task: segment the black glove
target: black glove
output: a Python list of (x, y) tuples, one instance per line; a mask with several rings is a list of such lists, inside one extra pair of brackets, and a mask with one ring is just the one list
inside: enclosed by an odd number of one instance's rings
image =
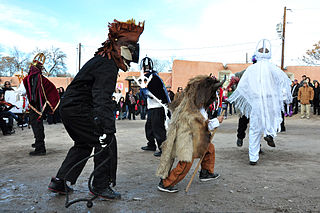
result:
[(114, 135), (113, 133), (109, 133), (107, 134), (103, 134), (103, 135), (99, 137), (100, 144), (105, 145), (110, 145), (111, 143), (114, 139)]

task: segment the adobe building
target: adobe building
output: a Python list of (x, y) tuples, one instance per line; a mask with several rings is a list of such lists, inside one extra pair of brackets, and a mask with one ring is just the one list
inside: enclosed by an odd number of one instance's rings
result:
[[(223, 65), (222, 63), (216, 62), (191, 61), (180, 60), (176, 60), (173, 62), (172, 73), (172, 91), (176, 93), (178, 86), (183, 88), (186, 86), (189, 79), (197, 75), (209, 75), (211, 74), (215, 76), (220, 80), (223, 80), (225, 76), (229, 79), (231, 74), (245, 70), (249, 66), (253, 64), (251, 63), (246, 64), (234, 63)], [(316, 80), (320, 81), (320, 66), (288, 66), (284, 70), (292, 81), (296, 79), (300, 82), (304, 74), (309, 77), (310, 77), (311, 81)]]
[[(65, 90), (69, 84), (70, 84), (73, 79), (74, 78), (68, 77), (48, 77), (48, 78), (57, 88), (59, 87), (63, 87)], [(14, 77), (0, 77), (0, 85), (2, 88), (4, 84), (7, 80), (8, 81), (10, 82), (12, 87), (19, 87), (20, 84), (19, 79), (17, 76), (12, 76)]]
[[(185, 88), (190, 78), (191, 78), (197, 75), (212, 75), (216, 76), (219, 80), (223, 80), (225, 76), (229, 79), (231, 74), (242, 71), (252, 64), (250, 63), (246, 64), (236, 63), (232, 63), (224, 65), (223, 63), (217, 62), (192, 61), (180, 60), (174, 60), (172, 68), (172, 72), (164, 72), (158, 73), (167, 87), (171, 87), (172, 92), (176, 92), (178, 87)], [(287, 66), (284, 71), (287, 73), (288, 77), (292, 80), (296, 79), (300, 82), (304, 74), (309, 77), (310, 77), (311, 81), (316, 80), (320, 81), (320, 66)], [(135, 82), (133, 78), (139, 76), (141, 72), (124, 72), (120, 71), (117, 82), (116, 88), (121, 90), (123, 96), (125, 96), (125, 93), (131, 89), (135, 92), (138, 92), (138, 86)], [(48, 79), (54, 83), (56, 87), (62, 87), (65, 89), (70, 84), (73, 78), (68, 77), (49, 77)], [(4, 86), (3, 85), (5, 81), (10, 81), (13, 87), (17, 87), (19, 84), (19, 80), (16, 76), (14, 77), (0, 77), (0, 86)]]

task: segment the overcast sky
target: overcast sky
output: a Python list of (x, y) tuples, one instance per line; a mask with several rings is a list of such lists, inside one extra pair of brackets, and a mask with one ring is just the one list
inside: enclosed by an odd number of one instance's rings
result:
[(299, 59), (304, 55), (307, 49), (311, 49), (313, 44), (320, 40), (320, 0), (314, 0), (215, 0), (124, 0), (120, 1), (92, 0), (56, 0), (52, 1), (34, 0), (0, 0), (0, 51), (7, 55), (11, 48), (15, 47), (24, 52), (32, 52), (36, 47), (40, 48), (60, 47), (67, 55), (67, 61), (68, 73), (77, 74), (77, 47), (80, 41), (83, 45), (82, 50), (82, 65), (91, 58), (96, 50), (107, 37), (107, 23), (116, 19), (123, 21), (133, 18), (137, 21), (145, 21), (145, 29), (140, 39), (141, 54), (140, 59), (146, 55), (163, 60), (179, 59), (207, 61), (229, 63), (245, 63), (247, 52), (250, 58), (255, 51), (256, 45), (260, 39), (265, 38), (270, 40), (272, 44), (272, 60), (275, 64), (280, 65), (281, 53), (281, 40), (276, 33), (276, 25), (283, 20), (284, 5), (291, 9), (287, 14), (287, 20), (285, 54), (285, 65), (300, 65)]

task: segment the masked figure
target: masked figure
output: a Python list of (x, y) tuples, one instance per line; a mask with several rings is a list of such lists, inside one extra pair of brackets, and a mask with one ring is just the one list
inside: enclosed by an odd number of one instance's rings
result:
[(31, 155), (45, 155), (46, 153), (45, 143), (44, 139), (45, 139), (44, 129), (42, 116), (45, 111), (48, 113), (53, 114), (57, 108), (60, 102), (60, 98), (55, 85), (42, 75), (43, 66), (45, 61), (45, 57), (43, 53), (38, 53), (35, 57), (30, 67), (28, 74), (23, 80), (22, 94), (26, 93), (29, 102), (30, 112), (30, 121), (32, 129), (34, 134), (35, 142), (32, 146), (36, 150), (29, 153)]
[(263, 39), (258, 43), (255, 55), (256, 55), (257, 62), (247, 68), (240, 81), (236, 90), (229, 98), (229, 102), (234, 103), (243, 115), (250, 119), (249, 138), (249, 156), (251, 165), (255, 165), (259, 159), (260, 141), (261, 135), (262, 133), (269, 146), (275, 147), (273, 139), (276, 135), (277, 131), (281, 129), (280, 126), (282, 119), (281, 113), (284, 109), (283, 102), (291, 103), (292, 99), (290, 88), (291, 82), (287, 75), (280, 69), (268, 61), (271, 57), (271, 46), (269, 40)]
[(74, 146), (70, 149), (55, 178), (52, 179), (48, 189), (54, 192), (64, 193), (72, 188), (64, 188), (64, 179), (74, 185), (84, 167), (86, 162), (79, 165), (66, 177), (67, 172), (77, 163), (81, 160), (89, 156), (94, 148), (95, 153), (99, 152), (102, 148), (100, 142), (109, 145), (109, 149), (105, 149), (102, 153), (94, 157), (94, 167), (97, 168), (106, 158), (111, 157), (107, 164), (102, 165), (95, 173), (93, 181), (93, 189), (92, 193), (109, 199), (120, 198), (120, 194), (112, 190), (111, 185), (116, 186), (117, 154), (117, 146), (116, 139), (114, 135), (116, 131), (113, 110), (113, 106), (112, 95), (115, 90), (119, 68), (125, 71), (129, 70), (130, 62), (138, 63), (139, 53), (139, 46), (138, 41), (140, 36), (144, 29), (144, 23), (140, 23), (136, 25), (134, 20), (130, 20), (126, 22), (115, 21), (109, 25), (109, 31), (108, 38), (96, 52), (94, 57), (87, 62), (80, 70), (66, 90), (61, 100), (61, 105), (60, 112), (63, 123), (67, 131), (74, 142)]
[(145, 77), (150, 78), (151, 76), (151, 81), (148, 83), (147, 88), (141, 89), (142, 93), (147, 99), (147, 106), (148, 110), (147, 115), (147, 121), (145, 125), (145, 131), (146, 137), (148, 141), (146, 146), (140, 148), (143, 150), (156, 151), (156, 141), (158, 146), (159, 151), (154, 153), (155, 157), (160, 157), (162, 152), (161, 149), (161, 145), (166, 138), (166, 131), (165, 126), (166, 118), (167, 105), (171, 102), (169, 97), (165, 86), (162, 80), (155, 70), (153, 70), (153, 63), (151, 59), (146, 56), (141, 62), (141, 68), (145, 73)]
[[(208, 76), (197, 76), (189, 81), (188, 85), (182, 93), (179, 99), (174, 100), (170, 107), (172, 111), (172, 116), (168, 131), (167, 137), (162, 146), (163, 153), (162, 153), (159, 166), (156, 175), (161, 178), (158, 188), (159, 190), (167, 192), (176, 192), (178, 191), (174, 186), (184, 178), (190, 169), (195, 158), (201, 158), (204, 154), (205, 156), (201, 164), (200, 181), (206, 181), (218, 178), (220, 174), (214, 173), (215, 157), (215, 151), (214, 146), (211, 142), (212, 138), (210, 131), (219, 126), (223, 119), (223, 116), (209, 120), (208, 115), (206, 111), (211, 103), (216, 99), (216, 92), (223, 82), (220, 82), (213, 78)], [(174, 169), (170, 170), (176, 157), (179, 161)]]

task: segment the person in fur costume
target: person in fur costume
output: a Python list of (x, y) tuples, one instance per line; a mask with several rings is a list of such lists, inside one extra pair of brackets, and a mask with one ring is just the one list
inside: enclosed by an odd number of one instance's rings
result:
[[(182, 94), (181, 98), (176, 98), (169, 107), (172, 112), (171, 122), (168, 129), (167, 138), (162, 147), (163, 152), (162, 153), (159, 166), (156, 173), (161, 179), (158, 188), (160, 191), (171, 192), (175, 192), (179, 191), (174, 186), (184, 178), (190, 169), (195, 158), (201, 158), (204, 154), (205, 156), (201, 164), (200, 180), (205, 181), (215, 179), (219, 177), (219, 174), (214, 173), (215, 155), (215, 149), (212, 143), (212, 136), (210, 131), (217, 127), (223, 120), (223, 116), (208, 121), (208, 117), (206, 110), (216, 97), (216, 90), (223, 84), (210, 76), (198, 76), (191, 79)], [(176, 157), (179, 161), (175, 169), (170, 170)]]

